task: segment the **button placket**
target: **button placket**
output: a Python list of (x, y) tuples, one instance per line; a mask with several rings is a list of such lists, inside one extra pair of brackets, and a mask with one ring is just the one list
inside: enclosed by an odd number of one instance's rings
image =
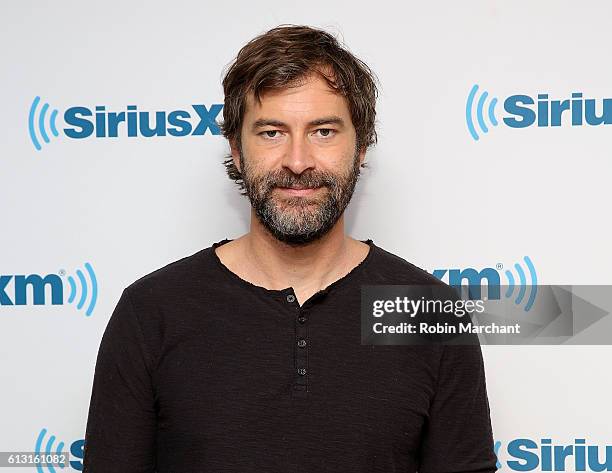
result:
[[(307, 326), (305, 322), (302, 323), (298, 322), (295, 325), (295, 343), (294, 347), (295, 353), (296, 366), (298, 377), (295, 382), (299, 385), (306, 386), (307, 382), (307, 356), (308, 352), (307, 335)], [(301, 309), (297, 318), (304, 317)]]
[(303, 397), (307, 395), (308, 375), (308, 351), (309, 343), (308, 339), (307, 308), (300, 306), (292, 289), (284, 295), (286, 303), (294, 307), (296, 311), (294, 318), (294, 332), (295, 336), (294, 343), (294, 356), (295, 364), (294, 369), (293, 396), (298, 397)]
[(294, 385), (294, 389), (302, 390), (305, 392), (307, 391), (308, 377), (308, 341), (307, 318), (303, 309), (299, 308), (295, 323), (295, 342), (294, 346), (296, 365), (296, 377)]

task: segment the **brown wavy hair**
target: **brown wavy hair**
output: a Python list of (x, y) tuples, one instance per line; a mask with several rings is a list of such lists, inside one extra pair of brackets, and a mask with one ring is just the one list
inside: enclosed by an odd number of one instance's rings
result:
[[(356, 135), (356, 150), (361, 151), (376, 143), (377, 137), (375, 126), (376, 112), (375, 108), (378, 95), (376, 76), (365, 63), (352, 54), (331, 34), (323, 30), (307, 26), (282, 24), (254, 38), (241, 48), (233, 62), (229, 65), (222, 82), (224, 93), (223, 122), (219, 124), (223, 136), (237, 145), (241, 150), (241, 139), (240, 134), (248, 95), (252, 92), (256, 101), (261, 104), (261, 97), (266, 90), (286, 88), (298, 84), (300, 80), (313, 73), (319, 73), (330, 87), (346, 98)], [(234, 180), (241, 190), (245, 189), (241, 173), (235, 165), (230, 153), (223, 162), (230, 179)], [(332, 72), (327, 74), (323, 70)]]

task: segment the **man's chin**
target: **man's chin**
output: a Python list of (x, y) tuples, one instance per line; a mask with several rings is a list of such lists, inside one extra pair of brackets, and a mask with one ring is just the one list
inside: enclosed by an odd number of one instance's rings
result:
[(315, 232), (317, 233), (297, 234), (289, 234), (276, 232), (272, 232), (272, 235), (279, 241), (292, 246), (299, 246), (306, 245), (315, 241), (322, 237), (323, 233)]
[[(293, 245), (300, 245), (309, 243), (318, 239), (325, 233), (322, 229), (324, 225), (312, 225), (315, 211), (307, 212), (300, 211), (299, 209), (291, 210), (284, 209), (280, 211), (277, 206), (275, 209), (276, 216), (267, 222), (260, 218), (261, 222), (276, 239), (285, 243)], [(283, 221), (288, 224), (288, 220), (292, 221), (290, 225), (275, 225)], [(288, 211), (292, 214), (290, 219), (286, 219)], [(305, 231), (305, 226), (310, 228)], [(311, 225), (306, 224), (309, 220)]]

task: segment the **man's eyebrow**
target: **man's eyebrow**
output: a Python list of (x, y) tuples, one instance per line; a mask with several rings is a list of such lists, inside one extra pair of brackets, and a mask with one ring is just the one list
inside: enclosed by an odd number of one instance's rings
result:
[[(310, 127), (333, 124), (340, 126), (344, 126), (345, 122), (341, 117), (335, 116), (328, 116), (324, 117), (310, 121), (307, 125)], [(282, 127), (287, 127), (287, 124), (279, 120), (262, 118), (255, 121), (252, 126), (252, 129), (255, 130), (259, 128), (267, 126)]]

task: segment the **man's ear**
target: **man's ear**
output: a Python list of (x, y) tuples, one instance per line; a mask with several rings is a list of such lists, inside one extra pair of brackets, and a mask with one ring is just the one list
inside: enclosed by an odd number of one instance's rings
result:
[(366, 147), (364, 146), (359, 152), (359, 166), (362, 167), (365, 160), (366, 152)]
[(239, 171), (241, 171), (240, 166), (240, 154), (239, 149), (236, 138), (234, 138), (229, 140), (230, 148), (233, 161), (235, 166), (238, 170)]

